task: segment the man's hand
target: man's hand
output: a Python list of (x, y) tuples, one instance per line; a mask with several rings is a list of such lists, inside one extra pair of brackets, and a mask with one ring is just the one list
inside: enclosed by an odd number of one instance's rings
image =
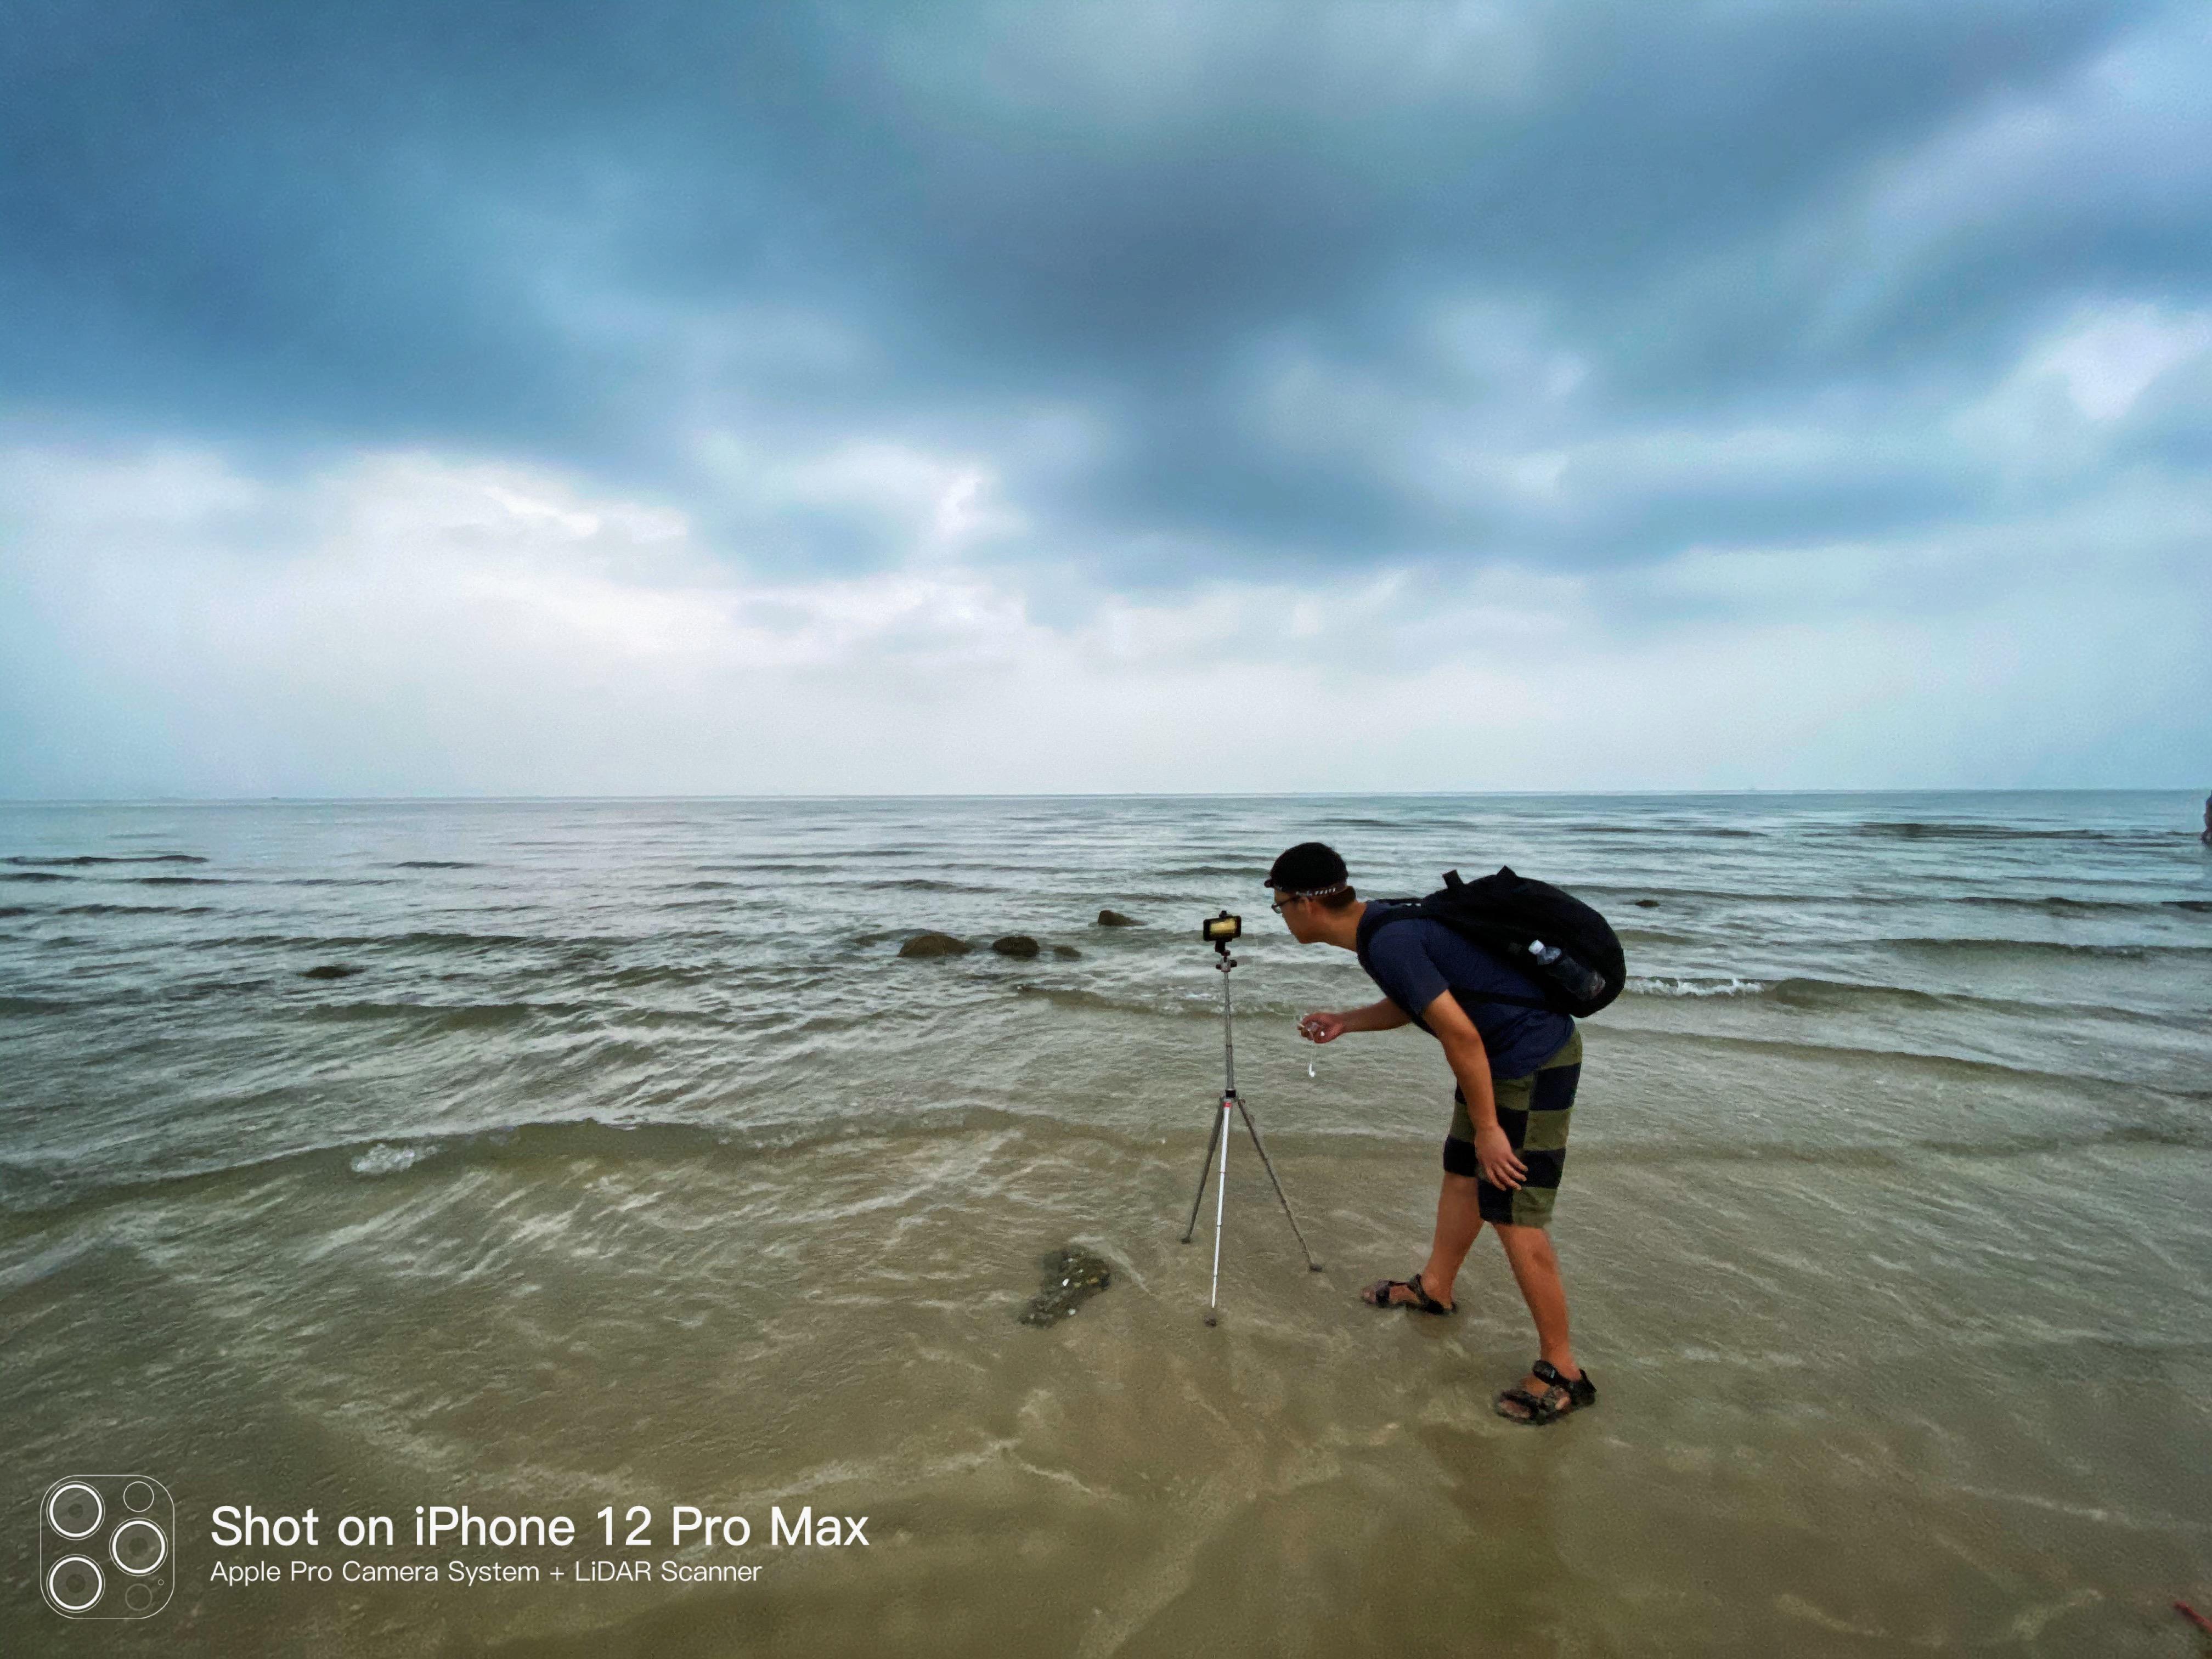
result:
[(1507, 1191), (1516, 1191), (1525, 1182), (1527, 1166), (1512, 1149), (1504, 1130), (1494, 1122), (1477, 1128), (1474, 1141), (1476, 1161), (1484, 1178), (1493, 1187)]
[(1298, 1022), (1299, 1035), (1316, 1043), (1325, 1043), (1349, 1032), (1376, 1032), (1398, 1029), (1409, 1022), (1409, 1015), (1387, 999), (1364, 1007), (1337, 1012), (1318, 1012), (1309, 1013)]

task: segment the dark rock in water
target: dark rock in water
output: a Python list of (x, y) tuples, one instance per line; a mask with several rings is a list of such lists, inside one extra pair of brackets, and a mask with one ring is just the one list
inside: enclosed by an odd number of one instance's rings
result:
[(1080, 1304), (1108, 1287), (1111, 1281), (1110, 1264), (1103, 1259), (1072, 1243), (1043, 1257), (1043, 1276), (1040, 1290), (1018, 1317), (1022, 1323), (1046, 1327), (1076, 1312)]
[(898, 954), (902, 958), (926, 958), (966, 955), (975, 948), (966, 941), (941, 933), (928, 931), (915, 935), (901, 945)]
[(362, 971), (358, 966), (344, 964), (321, 964), (302, 971), (301, 977), (315, 980), (336, 980), (351, 976)]
[(1079, 958), (1081, 952), (1077, 947), (1063, 944), (1052, 946), (1054, 956), (1058, 958), (1067, 959)]
[(1141, 926), (1140, 921), (1110, 908), (1101, 908), (1097, 920), (1097, 926), (1109, 927), (1122, 927)]
[(1657, 908), (1660, 901), (1651, 898), (1642, 898), (1634, 902), (1638, 908)]
[(1039, 955), (1041, 948), (1037, 940), (1030, 936), (1016, 934), (1001, 937), (993, 941), (989, 948), (996, 953), (1018, 958), (1033, 958)]

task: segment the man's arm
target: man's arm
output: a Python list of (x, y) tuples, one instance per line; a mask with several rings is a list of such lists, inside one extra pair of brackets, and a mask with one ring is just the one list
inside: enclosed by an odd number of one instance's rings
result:
[(1522, 1187), (1528, 1171), (1498, 1122), (1486, 1050), (1479, 1031), (1448, 989), (1439, 994), (1424, 1012), (1425, 1024), (1438, 1037), (1468, 1105), (1468, 1115), (1475, 1128), (1474, 1144), (1478, 1165), (1491, 1185), (1509, 1192)]
[(1298, 1023), (1299, 1034), (1317, 1043), (1326, 1043), (1347, 1032), (1380, 1031), (1396, 1029), (1410, 1023), (1410, 1015), (1388, 998), (1360, 1008), (1338, 1012), (1318, 1012), (1308, 1014)]

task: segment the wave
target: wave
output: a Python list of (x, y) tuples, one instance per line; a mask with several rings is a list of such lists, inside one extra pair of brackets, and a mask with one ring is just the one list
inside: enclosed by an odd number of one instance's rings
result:
[(1917, 1009), (1972, 1006), (2029, 1009), (2046, 1016), (2057, 1011), (2038, 1006), (1922, 991), (1897, 986), (1791, 976), (1771, 981), (1748, 980), (1732, 975), (1726, 978), (1632, 977), (1626, 982), (1626, 994), (1674, 999), (1755, 998), (1801, 1008), (1843, 1009), (1878, 1002)]
[(1589, 899), (1592, 896), (1624, 902), (1691, 900), (1736, 903), (1826, 904), (1856, 902), (1859, 896), (1849, 893), (1766, 892), (1670, 887), (1649, 884), (1631, 885), (1599, 881), (1570, 882), (1558, 884), (1574, 895)]
[(0, 881), (21, 883), (50, 883), (77, 880), (76, 877), (46, 871), (17, 871), (0, 874)]
[(57, 908), (50, 913), (58, 915), (206, 915), (217, 914), (212, 906), (141, 905), (104, 903), (92, 903)]
[[(417, 1136), (366, 1135), (262, 1155), (214, 1159), (194, 1169), (170, 1164), (95, 1174), (0, 1158), (0, 1212), (37, 1228), (119, 1206), (191, 1199), (228, 1203), (243, 1183), (284, 1183), (307, 1190), (349, 1188), (366, 1182), (448, 1182), (483, 1169), (576, 1182), (579, 1167), (724, 1162), (755, 1166), (760, 1159), (851, 1154), (854, 1119), (836, 1115), (727, 1127), (664, 1119), (605, 1120), (595, 1116), (491, 1123)], [(2067, 1154), (2097, 1146), (2202, 1150), (2212, 1146), (2212, 1127), (2186, 1116), (2145, 1122), (2138, 1111), (2121, 1111), (2111, 1121), (2043, 1133), (1993, 1133), (1985, 1140), (1930, 1136), (1852, 1145), (1747, 1140), (1593, 1140), (1577, 1158), (1592, 1162), (1638, 1165), (1763, 1162), (1919, 1168), (1929, 1155), (1990, 1160)], [(929, 1141), (951, 1133), (989, 1138), (1046, 1133), (1097, 1144), (1106, 1154), (1147, 1161), (1158, 1157), (1158, 1137), (981, 1103), (927, 1110), (894, 1126), (863, 1124), (871, 1141)], [(1328, 1146), (1339, 1158), (1393, 1156), (1426, 1133), (1382, 1133), (1365, 1127), (1290, 1130), (1270, 1124), (1270, 1141)]]
[(1585, 1029), (1602, 1031), (1604, 1041), (1771, 1054), (1787, 1059), (1852, 1065), (1869, 1061), (1937, 1073), (1941, 1076), (1981, 1083), (2005, 1082), (2039, 1084), (2080, 1094), (2094, 1093), (2123, 1102), (2149, 1096), (2197, 1103), (2212, 1101), (2212, 1090), (2180, 1090), (2117, 1079), (2109, 1074), (2057, 1073), (2037, 1067), (1905, 1049), (1872, 1048), (1853, 1043), (1828, 1043), (1696, 1030), (1604, 1025), (1601, 1020)]
[(1631, 975), (1624, 982), (1624, 994), (1680, 999), (1690, 998), (1754, 996), (1764, 994), (1770, 988), (1765, 981), (1744, 980), (1733, 975), (1725, 979), (1703, 979)]
[(1850, 827), (1844, 833), (1856, 836), (1909, 840), (2035, 841), (2112, 842), (2118, 841), (2164, 841), (2187, 830), (2159, 831), (2145, 830), (2122, 831), (2086, 829), (2043, 829), (1955, 822), (1954, 821), (1870, 821)]
[(2036, 898), (1988, 895), (1966, 895), (1952, 901), (1976, 906), (2083, 918), (2127, 915), (2160, 915), (2172, 909), (2192, 914), (2212, 914), (2212, 901), (2178, 900), (2154, 901), (2081, 900), (2056, 895)]
[(472, 1030), (495, 1029), (527, 1022), (542, 1016), (570, 1017), (592, 1014), (596, 1010), (581, 1004), (514, 1002), (469, 1004), (425, 1004), (368, 1002), (318, 1003), (304, 1007), (301, 1012), (309, 1019), (337, 1021), (419, 1020), (441, 1030)]
[[(980, 895), (1003, 894), (1005, 888), (955, 883), (934, 878), (913, 878), (886, 879), (866, 878), (825, 878), (805, 884), (809, 890), (852, 888), (879, 890)], [(702, 879), (677, 884), (667, 891), (757, 891), (758, 883), (717, 879)]]
[(1912, 937), (1884, 939), (1875, 943), (1926, 953), (2058, 957), (2063, 959), (2150, 960), (2212, 957), (2212, 946), (2136, 943), (2112, 944), (1966, 937), (1940, 938)]
[(1003, 893), (1006, 890), (998, 886), (961, 884), (931, 878), (910, 878), (888, 881), (841, 881), (818, 884), (824, 885), (874, 887), (897, 890), (975, 895), (993, 895)]
[[(729, 977), (729, 970), (716, 965), (683, 965), (670, 964), (631, 966), (616, 969), (605, 976), (601, 983), (626, 988), (658, 984), (687, 985), (717, 982)], [(623, 1010), (625, 1017), (635, 1011)]]
[[(757, 1158), (803, 1153), (823, 1146), (850, 1148), (855, 1120), (842, 1115), (726, 1127), (656, 1119), (607, 1121), (595, 1116), (496, 1123), (416, 1137), (375, 1136), (210, 1163), (197, 1169), (147, 1165), (142, 1171), (89, 1176), (0, 1159), (0, 1212), (34, 1213), (45, 1218), (140, 1200), (150, 1194), (177, 1195), (246, 1180), (294, 1178), (342, 1183), (400, 1176), (433, 1164), (432, 1176), (489, 1166), (564, 1171), (580, 1161), (617, 1162)], [(947, 1131), (999, 1133), (1035, 1128), (1042, 1122), (1144, 1156), (1152, 1143), (1095, 1125), (1070, 1125), (1062, 1118), (981, 1104), (960, 1104), (926, 1112), (891, 1127), (872, 1122), (861, 1126), (886, 1137), (927, 1139)]]
[[(1130, 998), (1118, 998), (1081, 988), (1050, 987), (1025, 983), (1015, 987), (1015, 995), (1043, 999), (1060, 1007), (1088, 1012), (1107, 1012), (1150, 1017), (1219, 1018), (1219, 1002), (1207, 998), (1157, 1004)], [(1265, 1015), (1270, 1010), (1248, 1003), (1239, 1010), (1249, 1017)]]
[(47, 914), (44, 911), (31, 908), (17, 906), (0, 907), (0, 919), (11, 919)]
[(411, 860), (397, 862), (386, 867), (400, 869), (473, 869), (484, 867), (477, 864), (467, 861), (428, 860)]
[(0, 1016), (21, 1016), (28, 1017), (70, 1011), (75, 1005), (67, 1002), (27, 997), (0, 996)]
[(816, 873), (833, 872), (843, 866), (848, 860), (839, 857), (826, 855), (822, 859), (812, 860), (769, 860), (744, 864), (704, 864), (694, 867), (704, 872), (746, 874), (761, 873)]
[(2123, 1123), (2108, 1127), (2071, 1128), (2059, 1133), (1996, 1136), (1981, 1141), (1928, 1136), (1890, 1143), (1826, 1146), (1764, 1141), (1686, 1142), (1676, 1139), (1650, 1142), (1595, 1141), (1576, 1155), (1584, 1162), (1644, 1165), (1765, 1162), (1864, 1168), (1900, 1166), (1918, 1170), (1920, 1161), (1931, 1155), (1964, 1159), (2005, 1160), (2051, 1155), (2072, 1155), (2093, 1147), (2198, 1150), (2212, 1148), (2212, 1131), (2187, 1124)]
[(1887, 1007), (1916, 1013), (1943, 1010), (2025, 1016), (2038, 1020), (2088, 1018), (2194, 1031), (2206, 1029), (2200, 1017), (2094, 1005), (2059, 1005), (1955, 992), (1931, 992), (1893, 985), (1792, 976), (1772, 980), (1631, 977), (1625, 988), (1627, 994), (1676, 999), (1746, 998), (1819, 1012), (1839, 1012)]
[(0, 861), (15, 866), (84, 866), (121, 864), (204, 864), (209, 860), (201, 856), (179, 854), (153, 854), (122, 855), (80, 855), (60, 857), (13, 856)]
[(127, 878), (134, 884), (167, 886), (222, 884), (240, 884), (233, 878), (207, 878), (191, 876), (155, 876)]
[(441, 1149), (437, 1143), (420, 1143), (404, 1145), (379, 1142), (349, 1161), (349, 1167), (355, 1174), (373, 1176), (392, 1174), (414, 1167), (427, 1158), (434, 1157)]
[(394, 947), (455, 951), (464, 952), (519, 947), (574, 948), (592, 941), (507, 934), (484, 934), (453, 931), (416, 931), (402, 933), (341, 936), (298, 935), (278, 933), (234, 935), (188, 940), (185, 948), (198, 950), (232, 948), (264, 948), (313, 952)]

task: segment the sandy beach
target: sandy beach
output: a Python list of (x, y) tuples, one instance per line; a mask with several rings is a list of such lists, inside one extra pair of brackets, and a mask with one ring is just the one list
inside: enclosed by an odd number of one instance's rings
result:
[[(0, 1126), (0, 1298), (11, 1334), (4, 1405), (26, 1477), (127, 1467), (176, 1494), (179, 1583), (164, 1620), (107, 1629), (108, 1650), (361, 1653), (1193, 1652), (1897, 1653), (1993, 1644), (2032, 1654), (2185, 1652), (2172, 1600), (2210, 1601), (2202, 1472), (2212, 1464), (2205, 1092), (2212, 870), (2157, 796), (1391, 799), (5, 809), (7, 908), (0, 963), (13, 1079)], [(1543, 1432), (1501, 1423), (1487, 1405), (1534, 1352), (1503, 1259), (1481, 1241), (1449, 1321), (1374, 1313), (1354, 1293), (1425, 1247), (1449, 1085), (1418, 1032), (1302, 1045), (1295, 1015), (1363, 999), (1356, 964), (1271, 933), (1256, 873), (1293, 830), (1334, 836), (1382, 890), (1508, 857), (1598, 898), (1629, 939), (1632, 993), (1595, 1020), (1556, 1232), (1600, 1408)], [(1253, 922), (1237, 976), (1239, 1076), (1325, 1273), (1310, 1275), (1248, 1146), (1231, 1146), (1219, 1328), (1203, 1327), (1208, 1249), (1178, 1243), (1219, 1082), (1218, 987), (1194, 922), (1226, 902)], [(400, 1517), (397, 1549), (222, 1550), (210, 1538), (217, 1505)], [(403, 1534), (416, 1504), (570, 1516), (586, 1541), (568, 1550), (418, 1550)], [(258, 1559), (534, 1565), (534, 1583), (225, 1583), (212, 1569)], [(1044, 1328), (1018, 1322), (1047, 1252), (1073, 1243), (1111, 1264), (1111, 1285)], [(927, 926), (976, 940), (1017, 929), (1081, 954), (900, 960), (898, 941)], [(866, 1520), (852, 1547), (769, 1541), (799, 1509)], [(676, 1505), (748, 1520), (746, 1547), (671, 1540)], [(16, 1534), (6, 1624), (52, 1638)], [(651, 1548), (605, 1547), (598, 1511), (651, 1510)], [(595, 1559), (648, 1563), (668, 1579), (578, 1582)], [(717, 1563), (757, 1566), (749, 1583), (684, 1578)]]

